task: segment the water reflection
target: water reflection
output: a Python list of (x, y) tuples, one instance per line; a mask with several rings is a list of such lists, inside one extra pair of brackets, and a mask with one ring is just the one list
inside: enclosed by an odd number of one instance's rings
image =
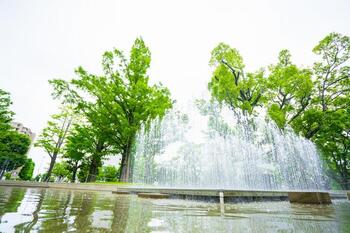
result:
[(105, 192), (88, 192), (47, 189), (36, 189), (6, 188), (0, 187), (0, 232), (48, 232), (52, 233), (59, 232), (111, 232), (115, 233), (128, 232), (203, 232), (306, 232), (350, 232), (350, 203), (346, 201), (339, 201), (331, 205), (318, 206), (310, 205), (292, 205), (287, 202), (270, 202), (224, 205), (224, 209), (219, 204), (187, 201), (181, 200), (151, 200), (141, 199), (136, 196), (124, 195), (116, 195)]

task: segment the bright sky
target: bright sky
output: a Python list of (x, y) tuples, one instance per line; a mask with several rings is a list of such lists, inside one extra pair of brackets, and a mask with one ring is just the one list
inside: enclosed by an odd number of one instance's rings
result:
[[(114, 47), (127, 51), (136, 37), (141, 35), (153, 53), (150, 74), (152, 80), (161, 82), (171, 90), (173, 97), (183, 102), (193, 97), (198, 97), (205, 91), (210, 75), (208, 64), (210, 52), (218, 42), (225, 42), (238, 49), (241, 53), (247, 66), (247, 70), (253, 71), (276, 61), (277, 53), (285, 47), (290, 50), (296, 63), (309, 66), (316, 60), (311, 50), (327, 33), (335, 31), (350, 36), (350, 0), (244, 0), (239, 1), (231, 0), (194, 1), (186, 0), (167, 1), (163, 0), (94, 1), (80, 0), (0, 0), (0, 88), (10, 92), (14, 103), (12, 109), (16, 114), (15, 119), (39, 134), (49, 118), (57, 109), (57, 104), (50, 97), (51, 88), (46, 81), (53, 78), (69, 79), (74, 76), (73, 69), (80, 65), (92, 72), (100, 72), (101, 53)], [(48, 158), (44, 152), (34, 147), (29, 154), (36, 162), (36, 172), (47, 167)]]

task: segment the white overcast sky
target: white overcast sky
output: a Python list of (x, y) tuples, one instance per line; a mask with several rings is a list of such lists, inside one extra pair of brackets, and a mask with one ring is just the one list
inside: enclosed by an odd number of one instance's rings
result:
[[(205, 91), (210, 75), (208, 64), (210, 52), (218, 42), (225, 42), (238, 49), (243, 56), (247, 69), (251, 71), (275, 62), (278, 52), (284, 48), (290, 49), (295, 63), (310, 66), (316, 60), (311, 50), (327, 33), (335, 31), (350, 36), (350, 0), (244, 0), (239, 1), (231, 0), (194, 1), (188, 0), (109, 1), (65, 0), (0, 0), (0, 88), (10, 92), (14, 103), (11, 109), (16, 113), (15, 120), (21, 122), (38, 134), (45, 125), (50, 115), (56, 112), (58, 106), (50, 97), (51, 90), (47, 80), (54, 78), (68, 79), (74, 76), (74, 68), (80, 65), (92, 72), (100, 72), (101, 53), (114, 47), (127, 51), (136, 37), (142, 36), (152, 53), (150, 76), (153, 81), (160, 81), (171, 90), (173, 97), (181, 102), (193, 97), (198, 97)], [(33, 148), (28, 155), (34, 158), (37, 165), (36, 170), (45, 168), (49, 158), (39, 149)]]

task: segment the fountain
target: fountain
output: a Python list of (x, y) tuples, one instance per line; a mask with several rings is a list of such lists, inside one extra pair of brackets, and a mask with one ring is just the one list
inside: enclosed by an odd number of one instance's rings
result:
[(148, 128), (141, 131), (137, 138), (133, 176), (133, 182), (156, 185), (160, 187), (183, 188), (200, 188), (242, 190), (323, 190), (327, 188), (327, 180), (323, 173), (322, 165), (315, 145), (310, 141), (293, 133), (291, 129), (280, 130), (277, 126), (262, 113), (255, 117), (246, 117), (239, 113), (235, 114), (228, 109), (219, 107), (219, 103), (200, 100), (188, 107), (186, 111), (181, 112), (175, 108), (168, 113), (163, 119), (152, 122)]

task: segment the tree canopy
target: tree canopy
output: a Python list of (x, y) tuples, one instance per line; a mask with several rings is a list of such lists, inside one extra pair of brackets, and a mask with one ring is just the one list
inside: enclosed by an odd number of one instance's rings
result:
[(164, 115), (167, 109), (171, 108), (172, 103), (168, 89), (159, 84), (150, 85), (147, 71), (150, 66), (151, 58), (150, 51), (142, 39), (138, 38), (135, 41), (131, 49), (129, 59), (124, 56), (123, 52), (117, 49), (105, 52), (102, 58), (103, 75), (93, 75), (80, 66), (76, 71), (77, 77), (68, 82), (61, 80), (52, 80), (51, 83), (55, 89), (55, 97), (62, 98), (64, 102), (75, 103), (77, 108), (84, 116), (90, 128), (89, 132), (93, 133), (93, 137), (96, 142), (95, 150), (92, 154), (92, 159), (90, 165), (90, 175), (95, 175), (91, 179), (95, 179), (98, 172), (97, 168), (100, 163), (101, 157), (105, 154), (122, 154), (120, 179), (123, 181), (130, 181), (132, 176), (131, 170), (132, 166), (132, 149), (136, 134), (142, 125), (148, 125), (151, 120)]
[(31, 143), (30, 139), (27, 135), (19, 133), (15, 131), (5, 131), (0, 134), (0, 162), (2, 170), (0, 176), (1, 178), (4, 172), (13, 170), (23, 165), (26, 161), (27, 156), (27, 152)]
[(39, 136), (35, 144), (36, 147), (40, 147), (44, 149), (47, 154), (50, 158), (50, 163), (48, 171), (47, 170), (45, 181), (49, 181), (50, 177), (58, 156), (63, 154), (64, 147), (66, 140), (67, 136), (68, 136), (75, 117), (73, 110), (68, 106), (64, 106), (66, 107), (62, 107), (61, 112), (58, 114), (52, 115), (50, 121), (48, 121), (47, 125)]
[(65, 162), (58, 162), (60, 163), (55, 163), (54, 167), (52, 171), (52, 174), (56, 177), (57, 177), (59, 181), (60, 181), (69, 176), (69, 170), (67, 168), (67, 163)]
[(330, 33), (315, 46), (313, 52), (320, 57), (312, 68), (301, 68), (292, 63), (290, 51), (282, 50), (279, 54), (277, 64), (270, 65), (268, 77), (264, 78), (263, 71), (249, 78), (249, 72), (246, 78), (243, 71), (244, 66), (242, 58), (237, 50), (225, 44), (221, 43), (213, 49), (210, 65), (214, 67), (213, 74), (208, 86), (213, 98), (226, 105), (236, 114), (241, 111), (245, 115), (253, 115), (255, 107), (260, 106), (266, 109), (269, 117), (282, 129), (289, 125), (298, 133), (315, 142), (320, 150), (330, 176), (336, 180), (345, 190), (350, 188), (350, 168), (349, 164), (350, 154), (349, 150), (350, 136), (349, 131), (350, 127), (348, 123), (350, 119), (350, 68), (349, 64), (350, 54), (350, 37), (336, 33)]
[(231, 110), (237, 113), (236, 109), (241, 109), (244, 115), (250, 114), (254, 112), (254, 108), (261, 105), (263, 96), (265, 79), (263, 70), (260, 70), (254, 73), (249, 73), (245, 74), (243, 70), (245, 66), (242, 58), (237, 49), (233, 48), (221, 42), (217, 47), (215, 47), (211, 53), (210, 65), (215, 68), (208, 86), (209, 89), (213, 97), (221, 103), (224, 103), (229, 106)]
[(312, 73), (309, 69), (301, 69), (292, 63), (290, 52), (287, 50), (283, 50), (279, 53), (278, 64), (270, 66), (270, 74), (267, 79), (267, 103), (269, 116), (274, 120), (279, 127), (284, 128), (287, 123), (293, 125), (293, 121), (299, 117), (303, 113), (310, 103), (311, 99), (313, 85), (311, 77)]
[(18, 132), (13, 129), (11, 125), (12, 118), (14, 114), (10, 109), (12, 102), (9, 93), (0, 89), (0, 180), (6, 171), (10, 171), (22, 166), (26, 161), (27, 155), (26, 155), (31, 143), (31, 139), (26, 135)]

